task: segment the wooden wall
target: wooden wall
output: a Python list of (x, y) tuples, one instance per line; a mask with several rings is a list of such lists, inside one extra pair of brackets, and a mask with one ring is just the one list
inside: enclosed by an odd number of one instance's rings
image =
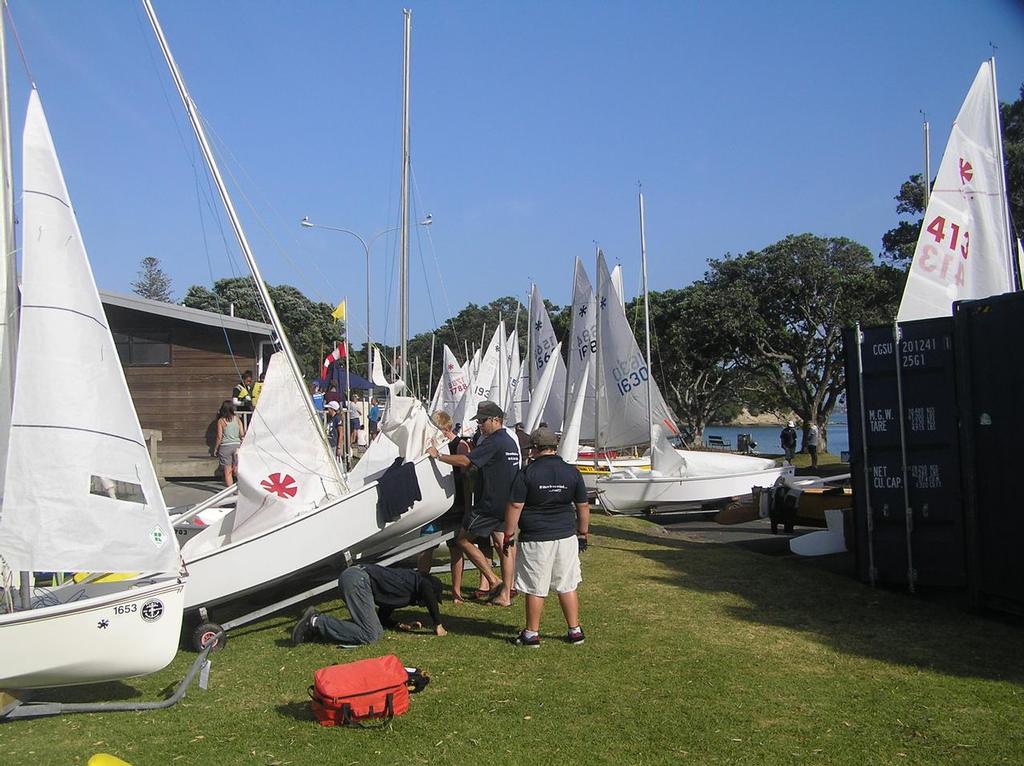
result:
[[(143, 428), (160, 429), (164, 434), (159, 450), (183, 451), (206, 454), (207, 429), (214, 420), (222, 402), (229, 398), (241, 372), (249, 368), (256, 375), (259, 342), (268, 337), (234, 331), (225, 332), (221, 328), (183, 321), (109, 305), (104, 306), (113, 332), (158, 340), (171, 336), (171, 364), (167, 366), (129, 366), (124, 368), (128, 385)], [(227, 351), (229, 341), (235, 357)]]

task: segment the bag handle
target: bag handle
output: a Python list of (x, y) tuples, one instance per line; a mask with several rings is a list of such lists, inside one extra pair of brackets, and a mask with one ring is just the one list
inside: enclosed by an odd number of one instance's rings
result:
[[(385, 718), (379, 722), (374, 724), (367, 724), (360, 721), (353, 720), (351, 716), (351, 706), (346, 702), (342, 707), (342, 724), (347, 727), (365, 729), (378, 729), (383, 728), (389, 724), (394, 718), (393, 700), (393, 694), (389, 693), (386, 697), (385, 712)], [(372, 718), (374, 708), (370, 707), (370, 715)]]

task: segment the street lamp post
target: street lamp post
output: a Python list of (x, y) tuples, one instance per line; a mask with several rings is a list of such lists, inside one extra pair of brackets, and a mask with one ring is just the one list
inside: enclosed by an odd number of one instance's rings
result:
[[(356, 232), (346, 228), (315, 223), (311, 221), (308, 216), (304, 216), (300, 222), (301, 227), (323, 229), (347, 234), (356, 238), (364, 249), (366, 274), (366, 326), (367, 348), (367, 376), (369, 380), (372, 376), (371, 361), (370, 357), (372, 352), (371, 315), (371, 263), (370, 258), (372, 246), (378, 238), (386, 234), (399, 230), (400, 226), (391, 227), (375, 233), (368, 241)], [(432, 224), (432, 216), (428, 214), (417, 226), (428, 226)]]

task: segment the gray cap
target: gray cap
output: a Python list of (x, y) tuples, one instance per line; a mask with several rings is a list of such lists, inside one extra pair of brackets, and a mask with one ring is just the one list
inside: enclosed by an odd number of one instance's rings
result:
[(533, 431), (530, 436), (530, 442), (532, 447), (539, 449), (548, 449), (557, 447), (559, 442), (558, 436), (550, 428), (544, 427), (540, 427)]

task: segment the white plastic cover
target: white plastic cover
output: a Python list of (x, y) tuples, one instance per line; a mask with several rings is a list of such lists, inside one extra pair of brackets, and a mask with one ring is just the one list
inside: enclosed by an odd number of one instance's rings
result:
[(619, 446), (646, 443), (650, 440), (650, 422), (661, 425), (670, 432), (675, 432), (675, 416), (664, 400), (656, 383), (652, 381), (650, 410), (648, 406), (647, 380), (649, 373), (646, 360), (640, 350), (621, 305), (614, 292), (603, 255), (598, 253), (599, 284), (604, 292), (600, 297), (599, 312), (601, 323), (601, 361), (604, 374), (601, 433), (600, 446)]
[(998, 117), (992, 61), (982, 64), (954, 123), (933, 187), (897, 317), (901, 321), (951, 315), (953, 301), (981, 298), (1013, 290), (1012, 262), (1013, 252), (1007, 223), (1006, 198), (1000, 167)]
[(541, 294), (537, 286), (533, 284), (531, 292), (530, 311), (531, 333), (531, 357), (533, 368), (532, 375), (535, 386), (548, 364), (555, 364), (557, 368), (545, 409), (542, 418), (553, 430), (557, 431), (563, 428), (562, 422), (565, 414), (566, 370), (565, 363), (560, 354), (552, 353), (558, 342)]
[(681, 454), (669, 443), (666, 428), (659, 424), (655, 424), (653, 428), (653, 441), (651, 449), (651, 471), (652, 475), (687, 477), (687, 462)]
[(347, 492), (339, 474), (336, 460), (327, 446), (320, 422), (312, 420), (303, 398), (309, 395), (291, 373), (284, 352), (277, 352), (271, 358), (258, 403), (238, 455), (238, 496), (231, 542), (236, 542), (307, 512)]
[[(178, 547), (103, 309), (44, 114), (36, 92), (31, 92), (23, 139), (24, 229), (23, 306), (4, 499), (0, 520), (0, 552), (14, 570), (175, 571), (179, 568)], [(51, 384), (57, 371), (81, 381), (67, 405), (58, 407)]]

